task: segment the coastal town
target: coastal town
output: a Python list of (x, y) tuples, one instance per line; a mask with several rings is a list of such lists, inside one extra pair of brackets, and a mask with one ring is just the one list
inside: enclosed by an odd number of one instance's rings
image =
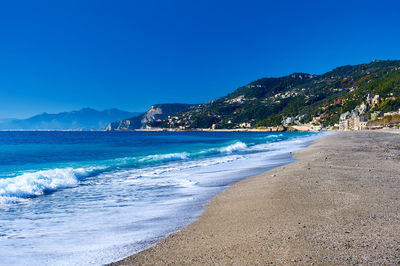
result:
[(393, 111), (386, 112), (378, 111), (374, 111), (375, 107), (384, 100), (387, 101), (393, 101), (398, 98), (392, 96), (384, 99), (379, 95), (368, 94), (365, 101), (351, 111), (348, 111), (340, 114), (339, 123), (326, 127), (321, 121), (321, 116), (313, 117), (311, 122), (306, 124), (301, 124), (300, 119), (305, 116), (291, 117), (287, 117), (282, 123), (286, 126), (290, 126), (295, 129), (301, 131), (311, 131), (332, 130), (347, 131), (370, 130), (389, 128), (400, 128), (400, 109)]
[[(395, 97), (392, 92), (387, 98), (377, 94), (367, 94), (364, 100), (361, 104), (356, 106), (353, 110), (338, 114), (331, 114), (324, 112), (317, 116), (311, 116), (308, 114), (302, 114), (286, 117), (282, 120), (280, 125), (267, 127), (259, 126), (254, 126), (254, 120), (244, 121), (233, 126), (230, 130), (239, 131), (269, 131), (273, 132), (278, 131), (344, 131), (373, 130), (387, 128), (396, 129), (400, 127), (400, 109), (386, 112), (376, 110), (378, 106), (384, 102), (396, 101), (400, 97)], [(166, 117), (165, 121), (168, 127), (163, 128), (151, 126), (163, 122), (161, 119), (153, 120), (151, 124), (146, 124), (145, 130), (190, 130), (190, 124), (193, 114), (189, 112), (179, 115), (172, 115)], [(283, 94), (279, 93), (271, 97), (270, 100), (276, 100), (279, 104), (279, 99), (293, 97), (297, 96), (299, 92), (289, 91)], [(248, 101), (254, 101), (257, 99), (247, 99), (242, 95), (233, 99), (225, 100), (225, 104), (242, 104)], [(344, 104), (347, 99), (337, 99), (331, 103), (321, 107), (322, 111), (332, 106)], [(332, 125), (325, 125), (326, 117), (339, 115), (339, 122)], [(213, 123), (210, 128), (196, 129), (204, 131), (226, 131), (226, 128), (221, 129), (217, 128), (217, 124)], [(213, 119), (222, 119), (221, 115), (210, 116), (209, 114), (208, 118)], [(229, 125), (234, 123), (232, 120), (227, 120), (225, 123)], [(199, 113), (201, 107), (196, 107)], [(306, 97), (311, 97), (307, 94)]]
[[(374, 95), (368, 94), (366, 101), (356, 108), (351, 112), (346, 112), (340, 115), (339, 126), (339, 130), (343, 131), (356, 130), (367, 130), (380, 129), (384, 127), (399, 128), (400, 109), (396, 111), (384, 112), (378, 111), (374, 111), (370, 113), (370, 120), (365, 113), (374, 108), (381, 100), (380, 95)], [(397, 99), (395, 97), (392, 97), (384, 99), (389, 101)]]

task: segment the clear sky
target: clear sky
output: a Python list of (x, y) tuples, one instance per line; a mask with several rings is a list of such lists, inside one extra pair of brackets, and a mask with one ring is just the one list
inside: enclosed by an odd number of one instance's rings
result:
[(46, 111), (51, 113), (90, 107), (98, 109), (118, 108), (130, 111), (141, 111), (156, 103), (178, 102), (187, 103), (202, 103), (224, 95), (245, 84), (261, 77), (279, 76), (297, 72), (320, 74), (340, 65), (365, 63), (377, 59), (400, 59), (400, 0), (328, 1), (293, 1), (277, 0), (269, 1), (167, 0), (134, 0), (92, 1), (78, 0), (21, 1), (16, 0), (0, 2), (0, 118), (22, 118)]

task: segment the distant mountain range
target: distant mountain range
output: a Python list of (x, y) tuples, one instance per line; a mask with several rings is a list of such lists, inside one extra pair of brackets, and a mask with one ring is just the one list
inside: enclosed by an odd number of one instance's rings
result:
[(176, 113), (188, 110), (197, 105), (189, 104), (172, 103), (168, 104), (157, 104), (152, 106), (148, 111), (138, 115), (125, 119), (108, 124), (107, 130), (111, 131), (118, 130), (118, 131), (125, 130), (132, 130), (137, 129), (146, 128), (147, 124), (154, 122), (160, 121)]
[(90, 108), (84, 108), (78, 111), (64, 112), (53, 114), (44, 113), (25, 119), (4, 119), (0, 120), (0, 130), (104, 130), (110, 122), (137, 115), (141, 113), (124, 111), (117, 109), (111, 109), (100, 111)]

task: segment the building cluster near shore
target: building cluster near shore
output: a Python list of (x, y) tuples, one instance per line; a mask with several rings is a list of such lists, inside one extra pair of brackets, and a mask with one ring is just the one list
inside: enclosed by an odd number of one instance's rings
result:
[[(380, 102), (382, 100), (380, 95), (374, 95), (368, 94), (365, 102), (358, 106), (350, 112), (341, 113), (339, 121), (339, 131), (348, 131), (367, 130), (383, 128), (385, 126), (390, 126), (399, 127), (398, 123), (395, 118), (400, 118), (400, 109), (396, 111), (386, 112), (377, 111), (373, 111), (374, 109)], [(392, 119), (393, 123), (387, 123), (387, 120), (391, 121)], [(368, 119), (368, 111), (370, 119)], [(393, 99), (388, 100), (394, 100), (394, 96)]]
[(392, 96), (384, 99), (379, 95), (368, 94), (364, 102), (357, 106), (352, 110), (340, 114), (339, 122), (332, 126), (325, 126), (322, 121), (323, 115), (312, 117), (310, 122), (302, 124), (300, 121), (308, 116), (307, 114), (295, 116), (296, 117), (287, 117), (283, 119), (282, 124), (285, 127), (293, 130), (304, 131), (338, 130), (343, 131), (350, 131), (367, 130), (380, 129), (384, 127), (389, 127), (400, 128), (400, 109), (388, 112), (377, 111), (377, 108), (380, 103), (385, 100), (394, 100), (397, 98)]

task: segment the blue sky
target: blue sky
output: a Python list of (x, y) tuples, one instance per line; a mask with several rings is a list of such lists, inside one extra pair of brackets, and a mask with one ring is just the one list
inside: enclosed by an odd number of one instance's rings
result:
[(158, 1), (154, 0), (138, 1), (75, 1), (71, 0), (49, 1), (1, 1), (0, 9), (0, 118), (12, 117), (21, 118), (44, 112), (58, 112), (90, 107), (98, 109), (117, 108), (132, 111), (144, 110), (154, 103), (180, 102), (187, 103), (202, 103), (224, 95), (258, 78), (285, 75), (295, 72), (322, 73), (341, 65), (365, 63), (377, 59), (400, 59), (400, 4), (398, 0), (360, 1), (266, 1), (207, 1)]

